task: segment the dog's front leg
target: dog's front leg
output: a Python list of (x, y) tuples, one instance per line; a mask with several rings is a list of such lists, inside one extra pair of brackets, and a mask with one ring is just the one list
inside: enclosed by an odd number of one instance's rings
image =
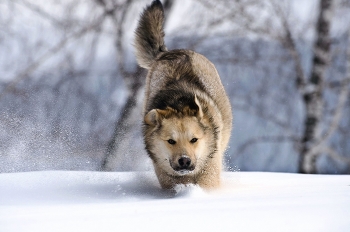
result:
[(197, 176), (196, 181), (199, 186), (204, 189), (209, 189), (207, 190), (218, 188), (220, 185), (221, 181), (222, 161), (221, 157), (217, 154), (217, 156), (208, 160), (204, 167)]
[(172, 189), (174, 188), (176, 184), (175, 180), (164, 171), (156, 165), (154, 165), (155, 172), (157, 177), (160, 184), (163, 189)]

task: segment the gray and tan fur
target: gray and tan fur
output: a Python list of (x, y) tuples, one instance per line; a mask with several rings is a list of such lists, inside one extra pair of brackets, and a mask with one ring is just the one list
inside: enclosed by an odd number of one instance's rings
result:
[(147, 7), (141, 15), (135, 34), (135, 44), (137, 61), (141, 67), (148, 69), (146, 84), (144, 104), (144, 121), (143, 132), (146, 149), (153, 162), (156, 174), (162, 187), (168, 189), (172, 188), (178, 184), (197, 184), (206, 189), (212, 189), (220, 186), (220, 176), (222, 169), (223, 156), (229, 140), (232, 126), (232, 115), (230, 103), (223, 87), (219, 76), (213, 64), (203, 56), (190, 50), (174, 50), (168, 51), (164, 43), (164, 11), (161, 3), (157, 0)]

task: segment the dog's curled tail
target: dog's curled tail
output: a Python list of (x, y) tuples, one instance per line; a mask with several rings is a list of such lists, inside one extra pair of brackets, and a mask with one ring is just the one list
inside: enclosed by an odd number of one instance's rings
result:
[(134, 43), (136, 51), (136, 58), (139, 65), (144, 68), (149, 69), (159, 53), (167, 51), (167, 49), (164, 43), (164, 35), (165, 35), (163, 27), (164, 23), (164, 12), (162, 4), (159, 0), (154, 0), (151, 5), (146, 8), (141, 15), (138, 25), (135, 32), (135, 39)]

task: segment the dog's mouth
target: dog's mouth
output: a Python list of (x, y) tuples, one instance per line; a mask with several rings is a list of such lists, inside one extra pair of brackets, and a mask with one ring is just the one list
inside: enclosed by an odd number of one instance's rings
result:
[(183, 169), (181, 170), (174, 170), (177, 175), (182, 176), (192, 174), (195, 172), (192, 170)]

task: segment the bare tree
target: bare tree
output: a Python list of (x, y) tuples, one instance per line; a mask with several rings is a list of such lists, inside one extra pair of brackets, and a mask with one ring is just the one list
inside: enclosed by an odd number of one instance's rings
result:
[[(118, 12), (114, 10), (107, 10), (106, 2), (102, 0), (97, 1), (105, 7), (106, 11), (111, 12), (110, 15), (113, 19), (114, 25), (117, 29), (116, 42), (116, 46), (118, 57), (117, 59), (119, 70), (123, 77), (127, 87), (128, 95), (126, 100), (121, 110), (120, 115), (115, 123), (113, 133), (107, 145), (107, 148), (100, 169), (104, 171), (110, 171), (115, 170), (118, 160), (123, 163), (122, 159), (118, 159), (118, 157), (122, 156), (122, 151), (117, 150), (126, 138), (127, 139), (134, 127), (133, 123), (128, 123), (137, 106), (138, 99), (140, 96), (140, 92), (144, 84), (146, 71), (137, 65), (129, 72), (124, 63), (125, 51), (124, 52), (125, 45), (123, 44), (124, 38), (124, 25), (126, 22), (126, 17), (129, 12), (132, 2), (131, 0), (126, 1), (122, 8), (122, 12)], [(173, 4), (173, 0), (165, 0), (163, 4), (165, 13), (169, 13)]]
[[(330, 30), (335, 4), (333, 0), (319, 0), (318, 13), (316, 23), (306, 22), (303, 26), (295, 24), (290, 17), (290, 1), (238, 1), (230, 2), (223, 0), (219, 4), (204, 0), (197, 0), (205, 7), (221, 15), (208, 24), (208, 30), (212, 30), (228, 20), (232, 20), (233, 24), (231, 34), (242, 36), (253, 35), (272, 39), (280, 42), (289, 53), (289, 58), (293, 63), (293, 69), (295, 85), (304, 109), (303, 121), (301, 121), (302, 131), (293, 130), (294, 125), (284, 120), (275, 117), (272, 104), (267, 109), (256, 104), (252, 98), (269, 95), (265, 92), (271, 87), (263, 83), (268, 81), (264, 79), (254, 92), (255, 94), (244, 95), (243, 104), (239, 104), (234, 108), (252, 112), (262, 118), (273, 123), (284, 130), (284, 134), (276, 135), (256, 136), (246, 141), (237, 148), (237, 153), (242, 153), (250, 146), (263, 143), (282, 143), (291, 142), (299, 155), (298, 171), (302, 173), (317, 173), (316, 159), (324, 154), (349, 165), (349, 158), (346, 158), (346, 154), (339, 155), (336, 150), (332, 148), (330, 140), (335, 133), (339, 133), (340, 122), (345, 117), (342, 113), (349, 96), (349, 70), (347, 70), (347, 76), (338, 81), (325, 77), (330, 64), (332, 55)], [(301, 40), (300, 35), (313, 29), (315, 36), (315, 40), (312, 51), (310, 75), (303, 63), (305, 59), (300, 51), (299, 45)], [(332, 82), (338, 82), (336, 107), (332, 108), (327, 102), (325, 96)], [(252, 65), (259, 58), (255, 56), (248, 65)], [(295, 27), (299, 28), (299, 36), (295, 30)], [(231, 8), (225, 7), (231, 2)], [(275, 105), (279, 99), (273, 99)], [(329, 123), (327, 118), (331, 118)]]
[(320, 0), (319, 15), (316, 28), (316, 40), (313, 49), (313, 59), (312, 70), (310, 78), (306, 81), (302, 76), (298, 76), (297, 80), (298, 88), (302, 95), (305, 107), (304, 133), (301, 142), (299, 169), (299, 173), (316, 173), (316, 158), (322, 150), (318, 150), (319, 143), (324, 141), (319, 141), (321, 133), (321, 122), (324, 109), (323, 100), (326, 70), (329, 65), (331, 54), (331, 48), (330, 28), (333, 12), (333, 0)]
[(342, 88), (338, 94), (338, 100), (337, 107), (332, 114), (332, 122), (325, 127), (328, 129), (321, 129), (325, 124), (325, 100), (324, 98), (326, 86), (326, 73), (331, 61), (331, 39), (330, 30), (334, 8), (334, 0), (320, 0), (318, 17), (315, 29), (316, 38), (313, 47), (312, 65), (310, 77), (308, 79), (305, 71), (302, 67), (300, 55), (297, 50), (296, 43), (293, 38), (290, 28), (287, 23), (285, 17), (281, 17), (285, 30), (285, 36), (282, 40), (290, 52), (295, 64), (296, 81), (296, 85), (299, 92), (305, 108), (304, 131), (297, 147), (300, 155), (299, 162), (299, 173), (317, 173), (317, 167), (316, 162), (318, 157), (324, 153), (329, 155), (335, 159), (343, 160), (347, 160), (339, 155), (335, 155), (335, 151), (328, 146), (329, 139), (337, 129), (339, 125), (349, 88), (346, 76), (342, 82)]
[[(117, 88), (118, 76), (113, 76), (113, 81), (108, 81), (111, 74), (116, 74), (115, 69), (109, 68), (107, 61), (102, 70), (95, 69), (100, 63), (97, 53), (101, 53), (100, 37), (103, 37), (104, 43), (109, 42), (109, 33), (106, 29), (107, 14), (92, 1), (69, 1), (59, 2), (55, 1), (37, 2), (30, 0), (3, 1), (0, 5), (0, 46), (5, 55), (0, 57), (1, 74), (0, 83), (0, 132), (1, 141), (6, 141), (1, 147), (0, 157), (9, 164), (1, 166), (1, 170), (38, 170), (48, 168), (69, 168), (87, 165), (91, 169), (94, 165), (92, 161), (99, 158), (101, 146), (105, 143), (108, 125), (113, 118), (108, 113), (117, 107), (114, 101), (106, 101)], [(103, 89), (104, 97), (99, 93), (98, 86), (107, 82), (110, 89)], [(14, 128), (11, 123), (11, 117), (20, 121), (18, 128)], [(88, 13), (78, 10), (79, 9), (87, 9)], [(22, 159), (29, 162), (15, 162)], [(92, 84), (91, 79), (98, 79)], [(70, 162), (75, 159), (80, 162)], [(86, 162), (80, 160), (88, 158)], [(22, 24), (26, 20), (28, 24)], [(6, 133), (2, 132), (5, 127)], [(17, 147), (23, 145), (22, 149)]]

